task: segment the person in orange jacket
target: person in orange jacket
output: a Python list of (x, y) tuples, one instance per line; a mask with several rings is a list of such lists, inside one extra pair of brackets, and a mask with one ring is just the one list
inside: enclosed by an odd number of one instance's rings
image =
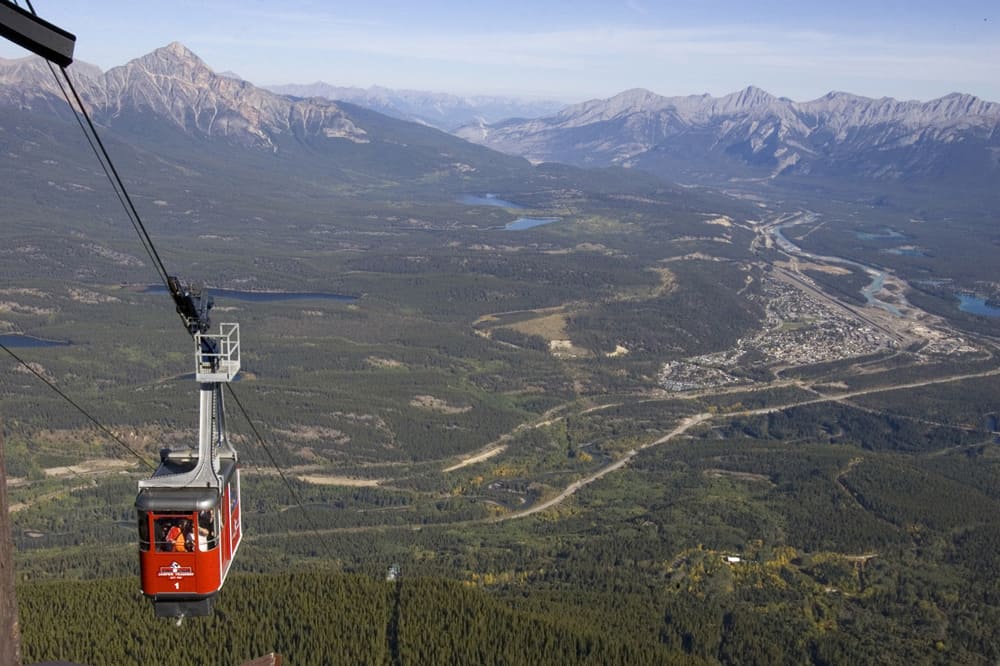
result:
[(174, 523), (168, 531), (166, 536), (167, 548), (176, 552), (185, 552), (185, 548), (184, 544), (185, 540), (184, 533), (179, 523)]

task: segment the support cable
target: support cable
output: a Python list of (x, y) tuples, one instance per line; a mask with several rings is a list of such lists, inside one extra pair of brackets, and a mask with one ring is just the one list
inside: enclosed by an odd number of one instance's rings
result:
[(155, 467), (140, 454), (107, 428), (86, 410), (50, 381), (32, 367), (6, 346), (0, 343), (0, 348), (9, 355), (87, 418), (101, 431), (127, 450), (149, 469), (155, 471)]
[[(227, 430), (230, 436), (230, 445), (238, 439), (241, 444), (250, 442), (252, 438), (244, 433), (241, 429), (237, 427), (235, 421), (227, 421)], [(244, 452), (239, 459), (241, 464), (247, 466), (252, 466), (258, 476), (264, 476), (264, 471), (260, 463), (256, 458), (249, 456), (249, 452)]]
[(278, 463), (235, 392), (231, 384), (226, 383), (226, 388), (246, 420), (258, 442), (265, 452), (298, 506), (301, 510), (312, 532), (316, 535), (330, 559), (336, 559), (327, 542), (323, 537), (303, 503), (298, 493), (294, 488)]
[[(126, 213), (136, 231), (160, 278), (169, 291), (168, 272), (127, 190), (121, 177), (103, 143), (90, 116), (65, 67), (61, 67), (63, 76), (76, 104), (72, 102), (50, 62), (50, 68), (63, 95), (74, 114)], [(313, 532), (319, 536), (319, 531), (294, 488), (279, 465), (230, 384), (226, 383), (227, 388), (262, 447), (298, 506), (302, 511)], [(51, 383), (1, 343), (1, 348), (23, 365), (93, 422), (103, 431), (141, 460), (147, 466), (154, 469), (148, 462)], [(333, 557), (325, 540), (320, 540), (328, 554)], [(37, 16), (30, 0), (26, 0), (29, 10)], [(80, 118), (81, 114), (86, 122), (86, 128)]]
[[(67, 86), (64, 86), (51, 61), (46, 61), (64, 98), (81, 128), (132, 225), (136, 231), (162, 282), (166, 287), (168, 273), (126, 188), (124, 183), (94, 125), (87, 110), (70, 77), (66, 67), (60, 67)], [(27, 5), (32, 14), (37, 16), (31, 2), (27, 0)], [(74, 105), (66, 89), (68, 87), (76, 104)], [(81, 114), (86, 122), (86, 126), (80, 119)]]
[(105, 171), (127, 215), (140, 238), (142, 244), (153, 263), (155, 269), (164, 285), (168, 286), (167, 278), (169, 274), (129, 194), (121, 177), (103, 143), (89, 114), (70, 77), (66, 68), (61, 68), (63, 76), (76, 103), (75, 108), (70, 101), (57, 77), (57, 81), (75, 115), (78, 107), (94, 140), (88, 135), (88, 141)]

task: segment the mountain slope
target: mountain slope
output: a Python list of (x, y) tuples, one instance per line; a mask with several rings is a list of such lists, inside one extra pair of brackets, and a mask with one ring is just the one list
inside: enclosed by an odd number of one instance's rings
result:
[(534, 120), (470, 125), (456, 133), (469, 140), (536, 161), (561, 161), (581, 165), (618, 165), (642, 167), (673, 178), (689, 178), (718, 182), (735, 177), (766, 177), (813, 174), (849, 178), (919, 181), (933, 179), (952, 179), (984, 185), (995, 183), (1000, 171), (1000, 105), (966, 95), (954, 94), (924, 103), (883, 98), (877, 100), (836, 92), (810, 102), (797, 103), (753, 87), (719, 98), (706, 95), (668, 98), (643, 90), (630, 90), (605, 100), (595, 100), (568, 107), (555, 116)]
[[(355, 106), (318, 99), (298, 99), (279, 95), (214, 71), (183, 45), (176, 42), (105, 73), (90, 65), (74, 64), (69, 71), (95, 121), (111, 130), (115, 135), (166, 155), (181, 155), (188, 143), (210, 141), (221, 154), (229, 150), (228, 159), (238, 161), (240, 165), (280, 160), (283, 167), (313, 174), (318, 168), (326, 175), (337, 175), (355, 181), (384, 182), (385, 178), (428, 178), (461, 180), (471, 175), (500, 174), (527, 169), (527, 163), (468, 143), (436, 129), (385, 117)], [(36, 58), (0, 62), (0, 108), (7, 107), (11, 118), (16, 112), (31, 112), (36, 118), (45, 113), (69, 115), (68, 108), (48, 68)]]

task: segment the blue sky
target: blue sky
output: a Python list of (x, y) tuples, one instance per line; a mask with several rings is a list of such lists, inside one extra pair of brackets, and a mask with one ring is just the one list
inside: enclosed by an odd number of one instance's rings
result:
[[(256, 84), (328, 82), (335, 85), (382, 86), (467, 94), (484, 93), (575, 101), (612, 95), (639, 86), (663, 95), (724, 94), (752, 85), (803, 102), (835, 89), (868, 96), (928, 100), (957, 90), (1000, 102), (1000, 4), (997, 0), (793, 2), (789, 0), (658, 2), (650, 0), (506, 0), (502, 2), (393, 0), (322, 2), (314, 0), (172, 0), (33, 0), (39, 15), (77, 34), (77, 57), (107, 70), (175, 40), (184, 43), (218, 71), (233, 71)], [(22, 57), (23, 50), (0, 43), (0, 58)]]

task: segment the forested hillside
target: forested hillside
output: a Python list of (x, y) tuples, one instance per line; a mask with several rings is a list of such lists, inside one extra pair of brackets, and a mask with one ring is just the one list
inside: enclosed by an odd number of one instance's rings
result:
[(99, 666), (134, 663), (207, 665), (236, 664), (272, 651), (282, 655), (286, 663), (308, 665), (359, 664), (568, 664), (657, 664), (677, 662), (680, 654), (654, 642), (643, 647), (562, 614), (515, 611), (482, 592), (445, 581), (420, 579), (387, 583), (364, 577), (326, 574), (237, 575), (228, 583), (225, 596), (210, 619), (188, 619), (180, 625), (154, 618), (130, 579), (107, 579), (89, 582), (32, 584), (21, 586), (25, 662), (67, 660)]

